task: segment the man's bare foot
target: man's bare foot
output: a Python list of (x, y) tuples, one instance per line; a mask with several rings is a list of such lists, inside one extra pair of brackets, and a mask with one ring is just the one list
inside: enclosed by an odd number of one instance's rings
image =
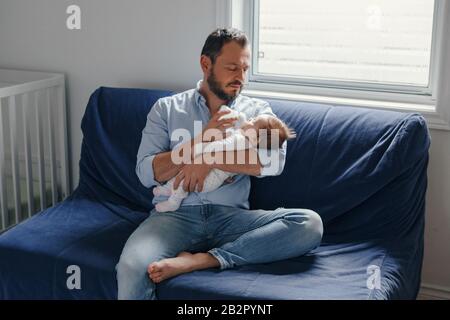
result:
[(218, 260), (208, 253), (200, 253), (192, 254), (188, 252), (181, 252), (177, 257), (165, 259), (151, 263), (148, 267), (148, 273), (150, 278), (154, 283), (158, 283), (162, 281), (180, 274), (202, 269), (220, 266)]

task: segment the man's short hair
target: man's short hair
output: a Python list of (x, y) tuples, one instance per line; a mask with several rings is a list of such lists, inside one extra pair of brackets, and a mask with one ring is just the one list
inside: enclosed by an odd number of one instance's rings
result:
[(238, 43), (243, 48), (248, 45), (249, 42), (247, 37), (244, 32), (239, 30), (235, 28), (225, 28), (227, 29), (218, 28), (211, 33), (207, 38), (203, 47), (201, 54), (207, 56), (211, 59), (213, 65), (220, 54), (223, 46), (229, 42), (234, 41)]

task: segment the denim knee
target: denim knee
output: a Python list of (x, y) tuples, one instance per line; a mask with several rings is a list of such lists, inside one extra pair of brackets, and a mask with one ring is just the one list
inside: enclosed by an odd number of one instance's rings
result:
[(308, 220), (309, 227), (310, 231), (318, 235), (320, 239), (321, 237), (322, 239), (324, 229), (323, 228), (323, 223), (321, 218), (319, 214), (316, 212), (312, 210), (308, 210), (309, 219)]
[(117, 273), (125, 272), (124, 273), (124, 274), (137, 273), (146, 273), (147, 269), (147, 265), (138, 259), (128, 256), (124, 256), (122, 255), (119, 260), (115, 268)]
[[(299, 209), (298, 211), (294, 211), (289, 217), (289, 215), (285, 217), (289, 220), (298, 222), (299, 230), (303, 235), (307, 234), (308, 236), (315, 245), (314, 248), (319, 246), (321, 242), (323, 235), (324, 229), (322, 220), (319, 214), (312, 210), (308, 209)], [(301, 214), (298, 217), (297, 214)]]
[(144, 260), (135, 258), (128, 256), (122, 256), (116, 266), (117, 275), (117, 283), (118, 287), (117, 298), (120, 300), (152, 300), (156, 299), (155, 290), (155, 285), (147, 275), (147, 266)]

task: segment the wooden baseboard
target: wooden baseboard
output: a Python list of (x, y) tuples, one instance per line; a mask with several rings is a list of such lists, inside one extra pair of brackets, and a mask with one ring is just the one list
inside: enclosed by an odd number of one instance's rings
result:
[(420, 300), (450, 300), (450, 288), (446, 287), (422, 283), (417, 299)]

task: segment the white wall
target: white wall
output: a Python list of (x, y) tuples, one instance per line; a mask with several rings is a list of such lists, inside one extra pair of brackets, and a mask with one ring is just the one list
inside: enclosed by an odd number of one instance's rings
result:
[(425, 255), (423, 267), (422, 284), (425, 288), (427, 293), (444, 296), (450, 299), (450, 131), (431, 130), (431, 134), (432, 144), (430, 150), (430, 160), (428, 170), (428, 188), (427, 192), (425, 244)]
[[(114, 0), (91, 1), (87, 0), (0, 0), (0, 67), (61, 72), (66, 74), (70, 127), (70, 137), (73, 186), (77, 186), (78, 164), (82, 137), (80, 127), (81, 119), (89, 97), (93, 90), (100, 86), (135, 87), (180, 90), (192, 88), (201, 76), (199, 61), (200, 50), (207, 35), (215, 26), (215, 0), (132, 0), (128, 1)], [(431, 289), (442, 289), (441, 293), (450, 292), (450, 132), (433, 130), (429, 176), (429, 186), (427, 200), (426, 244), (423, 274), (423, 283)], [(78, 31), (66, 30), (66, 7), (71, 4), (78, 4), (82, 10), (82, 29)]]

